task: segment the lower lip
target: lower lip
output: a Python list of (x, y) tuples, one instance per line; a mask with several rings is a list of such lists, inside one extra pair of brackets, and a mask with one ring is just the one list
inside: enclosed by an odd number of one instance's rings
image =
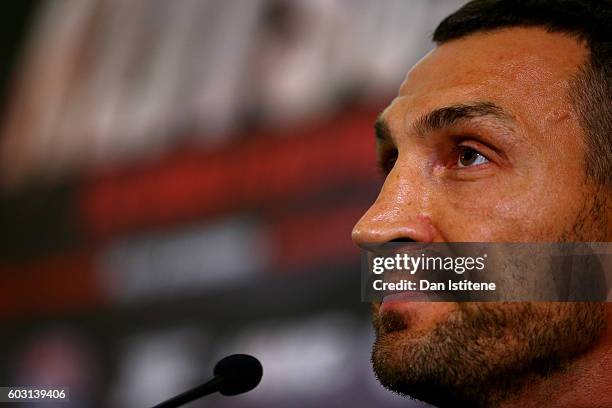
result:
[(428, 297), (424, 294), (419, 292), (403, 292), (396, 294), (385, 296), (382, 301), (380, 305), (379, 312), (383, 312), (387, 311), (396, 310), (396, 311), (409, 309), (413, 308), (422, 302), (427, 302), (429, 301)]
[(402, 292), (390, 295), (385, 296), (382, 301), (382, 303), (395, 302), (414, 302), (427, 301), (428, 297), (425, 293), (416, 291), (405, 291), (407, 292)]

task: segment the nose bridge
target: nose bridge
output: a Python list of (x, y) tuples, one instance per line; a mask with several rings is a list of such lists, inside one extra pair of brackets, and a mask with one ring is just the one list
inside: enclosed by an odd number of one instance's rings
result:
[(409, 240), (421, 242), (432, 242), (436, 234), (431, 219), (430, 194), (427, 182), (419, 171), (412, 166), (404, 165), (400, 167), (396, 166), (387, 177), (375, 202), (358, 222), (353, 230), (353, 239), (356, 244), (363, 247), (369, 244), (378, 244), (394, 240)]
[(426, 184), (418, 169), (410, 163), (398, 162), (384, 182), (378, 197), (375, 203), (379, 203), (382, 205), (393, 205), (397, 208), (399, 217), (404, 213), (417, 213), (423, 211), (426, 188)]

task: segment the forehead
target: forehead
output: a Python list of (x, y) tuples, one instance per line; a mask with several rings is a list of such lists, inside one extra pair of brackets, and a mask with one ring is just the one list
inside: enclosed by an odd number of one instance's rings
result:
[(553, 118), (566, 115), (570, 109), (568, 94), (568, 81), (586, 58), (586, 48), (571, 36), (557, 33), (550, 33), (540, 28), (524, 28), (520, 27), (473, 34), (441, 45), (428, 54), (410, 70), (400, 88), (399, 95), (391, 106), (398, 105), (405, 107), (403, 114), (418, 115), (426, 111), (450, 104), (478, 100), (494, 102), (508, 110), (512, 114), (526, 121), (545, 115)]

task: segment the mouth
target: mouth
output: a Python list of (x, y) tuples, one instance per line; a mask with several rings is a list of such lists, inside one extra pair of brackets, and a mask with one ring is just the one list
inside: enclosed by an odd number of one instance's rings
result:
[[(374, 304), (374, 311), (383, 321), (391, 315), (399, 316), (403, 319), (406, 326), (402, 328), (406, 328), (409, 321), (421, 320), (418, 316), (427, 315), (437, 308), (437, 304), (444, 300), (437, 294), (433, 294), (419, 291), (407, 291), (387, 295), (379, 302)], [(398, 325), (392, 325), (392, 327), (401, 327)]]
[(394, 302), (423, 302), (431, 300), (429, 296), (423, 292), (417, 291), (405, 291), (401, 292), (392, 294), (384, 296), (383, 301), (382, 299), (382, 304)]
[(427, 298), (423, 293), (405, 292), (404, 292), (394, 294), (385, 296), (379, 304), (378, 311), (381, 315), (388, 313), (400, 313), (398, 314), (414, 313), (414, 309), (424, 302), (428, 302)]

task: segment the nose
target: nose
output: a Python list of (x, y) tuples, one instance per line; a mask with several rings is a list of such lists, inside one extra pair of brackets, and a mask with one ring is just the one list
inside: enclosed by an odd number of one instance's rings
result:
[(376, 201), (354, 226), (352, 233), (352, 239), (355, 244), (363, 249), (371, 250), (387, 242), (404, 242), (409, 241), (428, 243), (442, 240), (439, 232), (432, 221), (431, 204), (431, 195), (424, 184), (418, 181), (418, 177), (401, 177), (399, 170), (394, 169), (388, 176)]

